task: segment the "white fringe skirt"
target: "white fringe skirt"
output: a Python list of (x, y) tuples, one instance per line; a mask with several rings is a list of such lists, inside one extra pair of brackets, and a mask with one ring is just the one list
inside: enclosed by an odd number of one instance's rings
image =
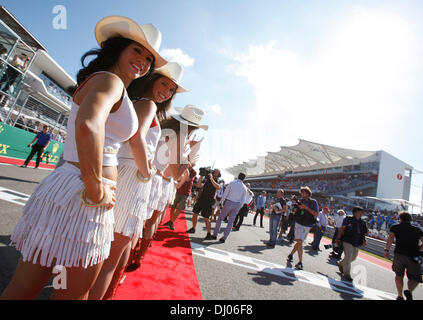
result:
[[(113, 210), (107, 210), (104, 206), (95, 208), (85, 206), (81, 202), (80, 195), (84, 185), (80, 177), (80, 170), (72, 164), (65, 163), (50, 174), (36, 187), (23, 209), (23, 213), (11, 236), (11, 245), (21, 252), (23, 261), (31, 261), (35, 264), (39, 257), (41, 266), (51, 267), (54, 259), (56, 259), (55, 264), (67, 267), (80, 267), (87, 268), (102, 262), (108, 258), (110, 251), (110, 246), (113, 239), (113, 231), (114, 217)], [(103, 178), (103, 184), (116, 184), (115, 181)]]
[(147, 204), (147, 211), (146, 220), (150, 219), (156, 209), (157, 211), (159, 207), (159, 202), (162, 195), (162, 189), (163, 180), (164, 180), (160, 175), (156, 174), (152, 177), (152, 182), (150, 195), (149, 200)]
[(172, 190), (172, 186), (174, 185), (173, 178), (170, 178), (170, 181), (166, 181), (168, 180), (162, 178), (162, 193), (158, 203), (157, 210), (161, 212), (162, 211), (165, 209), (167, 204), (170, 199)]
[(130, 238), (138, 238), (142, 237), (143, 224), (147, 216), (147, 202), (150, 196), (153, 178), (146, 182), (139, 181), (136, 176), (138, 169), (133, 159), (125, 159), (119, 158), (118, 174), (116, 198), (116, 204), (114, 208), (115, 220), (115, 226), (114, 231)]

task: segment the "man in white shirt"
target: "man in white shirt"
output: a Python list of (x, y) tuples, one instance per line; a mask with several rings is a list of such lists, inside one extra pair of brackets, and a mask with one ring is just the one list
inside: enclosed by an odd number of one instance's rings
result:
[[(341, 209), (337, 211), (338, 218), (337, 218), (335, 226), (335, 232), (332, 240), (332, 244), (336, 243), (335, 242), (340, 229), (342, 228), (343, 222), (346, 216), (345, 211)], [(341, 258), (343, 252), (342, 241), (341, 244), (339, 248), (335, 251), (334, 249), (331, 253), (332, 257), (339, 259)]]
[(212, 236), (213, 239), (217, 239), (217, 236), (220, 230), (221, 224), (225, 217), (229, 216), (228, 222), (223, 236), (219, 241), (224, 243), (232, 229), (233, 223), (241, 207), (248, 199), (249, 193), (243, 181), (246, 177), (244, 173), (240, 173), (237, 179), (228, 184), (222, 197), (221, 202), (224, 203), (222, 210), (216, 223), (214, 232)]
[(314, 237), (314, 242), (313, 240), (312, 246), (313, 250), (320, 251), (319, 247), (321, 239), (326, 230), (326, 228), (328, 224), (328, 219), (329, 209), (326, 205), (320, 213), (319, 211), (317, 226)]
[(247, 183), (245, 184), (248, 190), (249, 195), (248, 196), (245, 203), (243, 205), (239, 211), (235, 219), (234, 224), (233, 231), (239, 231), (240, 227), (242, 224), (244, 219), (248, 214), (249, 210), (249, 206), (251, 202), (253, 199), (254, 194), (253, 193), (250, 189), (251, 187), (249, 183)]

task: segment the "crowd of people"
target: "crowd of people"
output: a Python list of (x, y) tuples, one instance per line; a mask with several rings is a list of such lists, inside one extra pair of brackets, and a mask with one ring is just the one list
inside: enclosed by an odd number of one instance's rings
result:
[(292, 190), (299, 190), (302, 185), (307, 185), (317, 192), (331, 194), (339, 194), (360, 186), (365, 186), (371, 183), (376, 183), (376, 177), (370, 173), (360, 174), (330, 177), (329, 176), (315, 177), (308, 177), (286, 178), (273, 179), (269, 181), (261, 181), (251, 182), (251, 186), (254, 188), (266, 188)]

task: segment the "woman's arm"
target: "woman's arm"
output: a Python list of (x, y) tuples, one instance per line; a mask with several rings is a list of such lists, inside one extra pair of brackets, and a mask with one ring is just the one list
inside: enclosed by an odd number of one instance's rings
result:
[(139, 126), (138, 130), (134, 136), (130, 138), (129, 142), (134, 158), (136, 164), (142, 176), (146, 178), (150, 176), (150, 166), (148, 161), (146, 136), (149, 129), (154, 118), (157, 108), (154, 102), (149, 100), (138, 100), (134, 105), (138, 118)]
[(81, 174), (81, 178), (85, 184), (87, 198), (96, 203), (103, 199), (102, 171), (104, 142), (105, 136), (105, 123), (110, 112), (115, 104), (121, 99), (124, 88), (123, 82), (116, 76), (109, 74), (100, 74), (95, 77), (95, 81), (91, 80), (87, 82), (79, 97), (81, 101), (75, 122), (75, 136), (80, 168)]

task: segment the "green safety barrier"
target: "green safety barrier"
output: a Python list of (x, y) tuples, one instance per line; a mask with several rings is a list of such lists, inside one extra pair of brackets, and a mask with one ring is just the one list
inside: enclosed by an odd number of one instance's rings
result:
[[(25, 160), (28, 156), (31, 150), (31, 148), (27, 145), (35, 138), (36, 134), (14, 127), (8, 125), (4, 123), (0, 123), (0, 156), (8, 157), (13, 158)], [(46, 163), (46, 158), (45, 153), (49, 151), (50, 155), (49, 164), (56, 165), (58, 162), (61, 154), (63, 150), (64, 144), (56, 141), (52, 139), (47, 148), (43, 153), (42, 162)], [(33, 159), (36, 160), (36, 154)]]

